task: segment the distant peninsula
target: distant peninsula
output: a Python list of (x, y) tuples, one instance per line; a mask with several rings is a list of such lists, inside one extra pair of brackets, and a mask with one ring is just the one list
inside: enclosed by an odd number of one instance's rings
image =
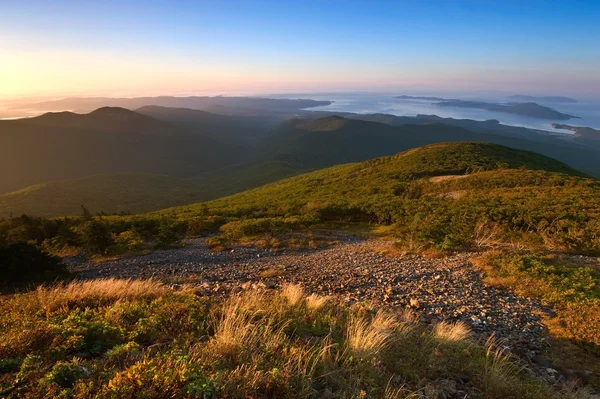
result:
[(411, 96), (402, 95), (393, 97), (393, 98), (403, 100), (424, 100), (433, 101), (433, 105), (445, 107), (455, 107), (481, 109), (489, 111), (506, 113), (542, 119), (555, 120), (568, 120), (579, 117), (560, 112), (548, 107), (543, 106), (533, 102), (527, 102), (523, 103), (513, 102), (504, 104), (454, 99), (448, 99), (437, 97)]
[(574, 126), (563, 124), (553, 123), (552, 127), (556, 129), (560, 129), (569, 130), (574, 132), (576, 137), (583, 139), (588, 140), (600, 141), (600, 130), (589, 127), (578, 126)]
[(528, 102), (541, 101), (559, 103), (577, 103), (578, 101), (572, 98), (561, 96), (542, 96), (518, 95), (514, 95), (507, 98), (517, 101), (523, 101)]
[(570, 119), (577, 118), (579, 117), (562, 113), (548, 107), (542, 106), (536, 103), (531, 102), (523, 103), (515, 103), (499, 104), (475, 101), (453, 100), (448, 100), (440, 102), (434, 104), (436, 105), (446, 107), (456, 107), (481, 109), (489, 111), (500, 112), (525, 116), (542, 119), (557, 120), (568, 120)]

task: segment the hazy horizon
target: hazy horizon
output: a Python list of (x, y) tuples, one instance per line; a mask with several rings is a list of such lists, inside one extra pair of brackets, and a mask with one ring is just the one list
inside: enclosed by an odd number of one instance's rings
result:
[(50, 2), (8, 0), (0, 4), (3, 23), (0, 27), (0, 100), (31, 97), (188, 95), (192, 93), (258, 95), (273, 93), (345, 91), (397, 92), (404, 94), (458, 92), (499, 92), (521, 94), (589, 97), (600, 91), (600, 53), (598, 49), (600, 5), (597, 1), (507, 1), (500, 4), (476, 1), (382, 2), (373, 3), (332, 1), (284, 2), (155, 2), (125, 1), (81, 2), (63, 0)]

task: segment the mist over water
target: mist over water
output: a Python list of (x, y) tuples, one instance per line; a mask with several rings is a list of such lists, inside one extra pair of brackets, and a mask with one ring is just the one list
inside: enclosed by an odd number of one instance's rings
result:
[[(396, 93), (324, 93), (314, 94), (306, 93), (297, 95), (302, 97), (317, 100), (331, 100), (334, 104), (312, 108), (310, 110), (317, 110), (337, 112), (370, 113), (385, 113), (399, 116), (434, 115), (446, 118), (469, 119), (482, 121), (494, 119), (503, 124), (555, 132), (573, 133), (566, 130), (552, 129), (552, 123), (559, 123), (577, 126), (585, 126), (600, 129), (600, 100), (578, 99), (578, 103), (561, 103), (536, 100), (538, 104), (555, 109), (560, 112), (581, 117), (565, 121), (541, 119), (511, 114), (476, 109), (436, 106), (432, 100), (395, 99), (394, 96), (404, 95), (421, 96), (435, 96), (443, 98), (490, 102), (499, 103), (516, 102), (505, 95), (480, 95), (441, 94), (400, 92)], [(289, 94), (276, 97), (296, 98), (298, 96)]]

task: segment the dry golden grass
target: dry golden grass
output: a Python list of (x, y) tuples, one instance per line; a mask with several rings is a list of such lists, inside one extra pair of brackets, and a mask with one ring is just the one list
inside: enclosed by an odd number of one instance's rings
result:
[(299, 285), (289, 283), (284, 285), (282, 289), (281, 294), (286, 300), (290, 306), (294, 306), (300, 303), (304, 297), (304, 293), (303, 288)]
[(215, 333), (213, 338), (214, 342), (226, 348), (232, 348), (240, 346), (247, 342), (253, 333), (253, 325), (252, 320), (255, 314), (242, 306), (242, 301), (238, 298), (233, 298), (223, 307), (221, 316), (214, 319), (214, 329)]
[(347, 326), (346, 332), (347, 340), (346, 344), (352, 352), (361, 357), (369, 357), (375, 355), (385, 348), (394, 332), (395, 328), (399, 327), (400, 323), (396, 318), (381, 311), (378, 311), (371, 321), (364, 318), (351, 319)]
[(306, 297), (306, 305), (308, 309), (312, 311), (316, 311), (323, 307), (329, 300), (329, 297), (323, 296), (316, 294), (313, 293)]
[(259, 277), (262, 278), (271, 278), (279, 276), (283, 274), (284, 274), (285, 270), (281, 268), (274, 268), (273, 267), (263, 270), (259, 273)]
[(127, 300), (140, 298), (159, 297), (170, 290), (159, 282), (151, 280), (118, 279), (110, 278), (87, 281), (81, 281), (51, 286), (41, 286), (35, 291), (38, 300), (44, 311), (53, 311), (63, 307), (68, 309), (71, 305), (88, 302), (99, 303), (108, 303), (120, 300)]
[(446, 175), (442, 176), (436, 176), (429, 178), (429, 181), (433, 183), (438, 183), (443, 181), (454, 180), (468, 177), (471, 175)]
[(471, 332), (465, 323), (459, 322), (453, 323), (441, 322), (436, 324), (433, 328), (433, 336), (437, 339), (442, 341), (453, 342), (458, 342), (467, 340), (471, 336)]
[(398, 319), (405, 325), (415, 324), (416, 323), (420, 320), (420, 316), (414, 311), (411, 309), (401, 309), (397, 314)]
[[(285, 322), (278, 326), (274, 319), (265, 315), (271, 313), (269, 307), (265, 306), (265, 297), (262, 293), (253, 292), (237, 297), (230, 297), (222, 308), (220, 316), (215, 316), (213, 320), (214, 334), (212, 340), (213, 350), (225, 354), (231, 353), (236, 350), (258, 344), (272, 348), (280, 345), (284, 339), (284, 332)], [(255, 323), (260, 315), (264, 316), (260, 319), (260, 326)]]
[[(413, 242), (409, 239), (404, 241), (397, 241), (397, 239), (388, 237), (387, 240), (383, 238), (379, 240), (379, 244), (376, 244), (372, 247), (373, 251), (380, 255), (392, 257), (403, 257), (409, 254), (413, 254), (421, 256), (428, 259), (440, 259), (445, 257), (452, 253), (452, 251), (446, 250), (442, 250), (435, 248), (427, 248), (426, 246)], [(393, 245), (390, 245), (393, 239)]]

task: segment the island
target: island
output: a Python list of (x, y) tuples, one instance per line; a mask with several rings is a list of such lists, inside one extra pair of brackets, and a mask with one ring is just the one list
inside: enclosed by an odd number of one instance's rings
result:
[(414, 96), (403, 95), (393, 97), (394, 99), (407, 100), (425, 100), (432, 101), (434, 105), (445, 107), (456, 107), (481, 109), (494, 112), (500, 112), (542, 119), (555, 120), (567, 120), (580, 117), (559, 112), (552, 108), (540, 105), (534, 102), (489, 103), (491, 102), (450, 99), (436, 97)]
[(434, 104), (436, 105), (446, 107), (456, 107), (482, 109), (484, 110), (496, 112), (501, 112), (542, 119), (557, 120), (568, 120), (570, 119), (577, 118), (579, 117), (559, 112), (551, 108), (543, 106), (533, 102), (521, 103), (514, 103), (500, 104), (475, 101), (453, 100), (448, 100), (440, 102)]
[(561, 103), (577, 103), (578, 101), (572, 98), (561, 96), (545, 96), (537, 97), (539, 96), (521, 95), (514, 95), (507, 98), (517, 101), (533, 102), (538, 101), (548, 102)]

